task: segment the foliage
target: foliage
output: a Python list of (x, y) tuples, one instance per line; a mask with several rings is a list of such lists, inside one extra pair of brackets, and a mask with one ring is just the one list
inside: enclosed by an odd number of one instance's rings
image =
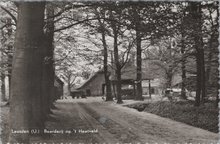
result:
[[(2, 10), (0, 10), (0, 16), (1, 22), (0, 29), (1, 33), (0, 34), (1, 38), (0, 49), (1, 56), (0, 67), (0, 72), (3, 73), (10, 75), (9, 71), (11, 71), (12, 59), (14, 48), (13, 49), (15, 34), (16, 26), (15, 28), (16, 23), (16, 19), (14, 19), (8, 14), (10, 14), (15, 17), (16, 17), (16, 9), (15, 5), (11, 2), (4, 3), (2, 2), (1, 1), (0, 6)], [(10, 9), (8, 11), (7, 9), (5, 10), (6, 7), (10, 7)]]
[(192, 101), (181, 101), (170, 103), (172, 102), (166, 101), (157, 101), (159, 102), (139, 103), (128, 105), (127, 104), (128, 107), (137, 109), (142, 111), (151, 113), (167, 118), (177, 121), (181, 122), (197, 127), (217, 133), (218, 131), (218, 111), (214, 106), (213, 101), (208, 102), (208, 103), (201, 107), (194, 107), (194, 102)]
[[(103, 52), (101, 40), (101, 36), (102, 28), (100, 27), (98, 19), (103, 23), (108, 50), (108, 64), (111, 65), (113, 56), (109, 55), (113, 52), (113, 30), (110, 24), (115, 23), (118, 29), (118, 33), (117, 44), (119, 52), (119, 60), (121, 68), (129, 61), (133, 60), (136, 45), (135, 27), (138, 18), (140, 25), (139, 29), (141, 34), (142, 48), (142, 54), (151, 55), (147, 59), (159, 60), (154, 63), (159, 66), (163, 72), (165, 79), (169, 80), (173, 75), (181, 73), (180, 67), (183, 57), (185, 60), (186, 70), (188, 74), (196, 74), (195, 53), (196, 55), (195, 43), (192, 36), (195, 32), (192, 26), (193, 20), (190, 14), (189, 6), (190, 2), (50, 2), (54, 5), (55, 11), (54, 17), (55, 31), (54, 29), (55, 36), (54, 41), (56, 73), (60, 76), (71, 74), (74, 80), (76, 76), (80, 79), (88, 78), (92, 73), (102, 67), (103, 56)], [(216, 75), (218, 64), (217, 59), (218, 47), (218, 21), (217, 14), (218, 2), (202, 2), (202, 30), (200, 33), (203, 38), (203, 48), (205, 52), (205, 66), (207, 78), (207, 86), (217, 89), (217, 79)], [(3, 72), (10, 70), (11, 58), (13, 51), (13, 45), (16, 26), (16, 5), (11, 2), (1, 2), (1, 40), (1, 46), (2, 58), (0, 66)], [(8, 34), (10, 26), (12, 30), (10, 37)], [(180, 52), (184, 46), (184, 53)], [(209, 91), (208, 95), (215, 95)]]

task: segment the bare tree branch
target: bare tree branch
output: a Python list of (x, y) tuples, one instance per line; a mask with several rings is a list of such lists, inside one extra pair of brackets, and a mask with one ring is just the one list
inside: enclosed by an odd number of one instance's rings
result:
[(97, 18), (90, 18), (92, 19), (87, 19), (79, 21), (70, 25), (56, 29), (56, 30), (53, 31), (56, 32), (70, 28), (73, 26), (84, 23), (84, 22), (92, 20), (97, 20)]
[(17, 24), (17, 20), (15, 16), (8, 10), (2, 6), (1, 7), (6, 13), (10, 15), (13, 20), (14, 20), (15, 24)]

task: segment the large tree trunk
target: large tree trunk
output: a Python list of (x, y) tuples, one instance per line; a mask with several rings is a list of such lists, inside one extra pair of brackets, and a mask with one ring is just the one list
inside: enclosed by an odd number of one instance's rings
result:
[(136, 23), (135, 27), (136, 31), (136, 63), (137, 67), (136, 72), (136, 86), (137, 84), (136, 93), (136, 100), (143, 100), (142, 91), (142, 55), (141, 40), (140, 24), (140, 20), (138, 12), (135, 9)]
[[(10, 43), (7, 47), (7, 51), (8, 51), (7, 57), (8, 65), (7, 64), (8, 72), (8, 86), (9, 100), (10, 98), (11, 81), (12, 67), (13, 52), (13, 47)], [(8, 19), (7, 25), (8, 23), (7, 30), (7, 31), (9, 39), (11, 38), (12, 32), (12, 24), (11, 19)]]
[(201, 67), (200, 69), (201, 63), (199, 55), (201, 55), (197, 52), (196, 62), (197, 70), (196, 85), (196, 93), (195, 102), (195, 106), (200, 106), (200, 102), (201, 90), (201, 70), (200, 72)]
[(108, 60), (108, 53), (106, 41), (105, 36), (105, 32), (103, 28), (102, 35), (102, 40), (104, 51), (104, 62), (103, 60), (104, 68), (104, 73), (106, 88), (106, 101), (111, 101), (113, 100), (111, 90), (111, 86), (109, 78), (110, 74), (108, 71), (108, 62), (107, 64)]
[(118, 49), (118, 45), (117, 41), (118, 35), (116, 26), (114, 24), (113, 28), (114, 38), (114, 60), (116, 67), (115, 73), (116, 75), (116, 91), (117, 103), (123, 103), (121, 96), (121, 68), (119, 60)]
[(117, 79), (116, 87), (117, 93), (116, 91), (117, 97), (117, 103), (119, 104), (123, 103), (121, 96), (121, 69), (119, 68), (117, 68), (116, 73), (117, 77), (116, 75)]
[[(206, 87), (206, 78), (205, 65), (204, 50), (202, 47), (201, 52), (201, 91), (202, 89), (201, 98), (201, 104), (204, 104), (205, 101), (207, 88)], [(200, 41), (202, 42), (202, 37)]]
[(203, 40), (202, 29), (203, 24), (202, 15), (201, 3), (200, 1), (197, 5), (197, 11), (196, 16), (197, 14), (197, 21), (195, 21), (199, 24), (197, 24), (196, 35), (195, 33), (196, 37), (196, 45), (198, 46), (197, 48), (197, 52), (200, 51), (198, 55), (199, 57), (200, 55), (201, 67), (200, 65), (201, 77), (201, 104), (204, 104), (206, 95), (206, 76), (205, 65), (204, 48)]
[(8, 76), (8, 98), (10, 101), (11, 93), (11, 78), (12, 70), (9, 70), (8, 73), (9, 73)]
[[(218, 75), (217, 85), (217, 89), (216, 100), (216, 105), (215, 103), (216, 108), (219, 108), (219, 91), (220, 87), (219, 80), (220, 80)], [(217, 23), (217, 27), (216, 25), (217, 29), (219, 29), (219, 7), (218, 5), (217, 8), (217, 21), (216, 19)], [(219, 45), (219, 39), (218, 41), (219, 37), (219, 30), (217, 34), (216, 32), (216, 40), (218, 44), (217, 43), (216, 49), (218, 49), (217, 45), (218, 47)], [(219, 50), (218, 53), (219, 55)], [(219, 69), (218, 72), (219, 74)], [(219, 5), (219, 3), (217, 4)], [(219, 66), (219, 63), (218, 64)]]
[(1, 101), (6, 101), (6, 94), (5, 87), (6, 89), (5, 84), (5, 75), (2, 71), (1, 76)]
[(199, 106), (201, 102), (204, 103), (205, 93), (206, 86), (205, 85), (205, 72), (204, 57), (204, 53), (202, 37), (202, 18), (201, 13), (202, 15), (201, 8), (201, 2), (190, 2), (191, 10), (190, 10), (193, 22), (192, 37), (193, 35), (194, 40), (194, 44), (196, 51), (196, 55), (197, 73), (197, 84), (196, 95), (195, 106)]
[(43, 92), (42, 102), (44, 106), (43, 106), (45, 111), (44, 112), (44, 113), (45, 118), (47, 114), (52, 112), (50, 110), (50, 109), (52, 106), (55, 95), (54, 94), (54, 72), (53, 59), (53, 55), (54, 47), (53, 49), (54, 33), (54, 19), (48, 17), (53, 17), (54, 13), (54, 9), (51, 3), (47, 3), (46, 8), (46, 15), (47, 19), (46, 24), (44, 36), (45, 38), (45, 47), (43, 56), (44, 58), (43, 68), (42, 77), (42, 94)]
[(15, 44), (15, 54), (13, 60), (13, 64), (12, 77), (11, 81), (12, 83), (11, 87), (10, 110), (10, 134), (9, 139), (10, 143), (29, 143), (29, 134), (25, 133), (17, 134), (11, 133), (11, 130), (29, 130), (35, 128), (40, 129), (42, 124), (41, 117), (42, 112), (41, 111), (40, 98), (41, 86), (40, 88), (41, 76), (41, 63), (42, 63), (40, 55), (41, 55), (42, 47), (41, 42), (42, 44), (44, 17), (44, 10), (45, 2), (21, 2), (18, 6), (18, 19), (16, 35)]
[(114, 59), (116, 66), (116, 72), (115, 70), (116, 78), (116, 91), (117, 103), (124, 103), (122, 102), (121, 93), (121, 69), (119, 61), (118, 53), (117, 38), (117, 33), (115, 33), (114, 36)]
[[(213, 32), (210, 37), (209, 44), (208, 58), (207, 62), (206, 71), (206, 84), (207, 88), (210, 88), (210, 77), (211, 73), (212, 61), (211, 63), (214, 53), (214, 48), (212, 44), (213, 44), (213, 42), (214, 32)], [(207, 90), (206, 88), (206, 93), (208, 93)]]
[[(0, 70), (1, 71), (0, 74), (0, 79), (1, 83), (0, 81), (1, 86), (1, 90), (0, 91), (1, 93), (0, 94), (2, 102), (3, 101), (7, 100), (6, 99), (5, 83), (5, 78), (4, 67), (5, 66), (1, 65)], [(3, 53), (4, 52), (0, 51), (0, 61), (3, 61), (4, 59)], [(3, 41), (2, 39), (1, 44), (4, 45), (4, 40)], [(2, 32), (3, 34), (3, 29)]]
[[(55, 108), (55, 105), (54, 107), (53, 102), (56, 100), (55, 95), (55, 89), (54, 84), (55, 78), (55, 74), (54, 57), (54, 43), (53, 45), (54, 39), (54, 20), (52, 17), (50, 21), (48, 24), (48, 31), (49, 29), (48, 34), (48, 52), (49, 52), (47, 56), (49, 59), (49, 64), (48, 62), (49, 70), (49, 82), (50, 98), (50, 106), (51, 108)], [(52, 4), (50, 6), (49, 4), (47, 8), (48, 12), (48, 15), (53, 16), (54, 14), (54, 8)]]
[[(123, 103), (121, 96), (121, 67), (119, 59), (118, 48), (118, 35), (119, 25), (118, 27), (114, 21), (111, 21), (112, 31), (113, 29), (114, 45), (114, 57), (115, 69), (115, 73), (116, 77), (115, 75), (116, 80), (115, 81), (116, 89), (116, 93), (117, 103), (119, 104)], [(113, 19), (114, 19), (113, 15), (114, 14), (110, 13), (110, 17)]]
[(173, 76), (172, 71), (172, 67), (170, 64), (168, 68), (166, 71), (166, 81), (167, 79), (166, 84), (166, 88), (172, 88), (172, 80)]
[[(220, 87), (219, 82), (217, 87), (218, 89), (216, 96), (216, 100), (215, 105), (216, 108), (219, 108), (219, 91)], [(218, 83), (220, 79), (219, 78), (218, 76)]]
[(99, 15), (97, 12), (98, 18), (98, 19), (101, 31), (102, 39), (103, 48), (104, 54), (104, 58), (103, 62), (104, 68), (104, 76), (105, 80), (106, 92), (106, 101), (113, 101), (113, 99), (111, 89), (111, 84), (109, 79), (110, 73), (108, 71), (108, 52), (105, 33), (105, 28), (104, 24), (101, 20)]
[(70, 75), (68, 78), (67, 84), (68, 94), (71, 95), (71, 81), (70, 83), (71, 79), (70, 81), (71, 77)]
[[(113, 95), (115, 99), (117, 98), (116, 93), (115, 86), (115, 82), (112, 82), (111, 84), (113, 92)], [(111, 65), (113, 68), (114, 64), (114, 58), (112, 50), (111, 52)], [(114, 74), (115, 76), (115, 73)]]
[[(182, 79), (181, 92), (181, 98), (183, 99), (187, 99), (186, 94), (186, 69), (185, 62), (186, 64), (185, 49), (185, 39), (184, 41), (185, 37), (184, 32), (182, 32), (181, 45), (181, 52), (182, 56), (181, 63)], [(183, 27), (181, 30), (183, 31)]]

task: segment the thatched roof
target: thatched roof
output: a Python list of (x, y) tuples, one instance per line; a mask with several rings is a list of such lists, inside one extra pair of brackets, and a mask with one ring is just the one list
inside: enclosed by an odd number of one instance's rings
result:
[[(129, 65), (124, 65), (126, 66), (122, 68), (121, 74), (121, 78), (122, 80), (126, 80), (130, 79), (132, 80), (136, 80), (137, 70), (136, 71), (137, 67), (135, 65), (127, 64)], [(150, 80), (154, 79), (154, 77), (152, 73), (147, 69), (146, 68), (142, 68), (142, 80)], [(116, 80), (116, 76), (114, 71), (111, 72), (110, 80)]]
[[(131, 63), (128, 63), (122, 68), (121, 73), (121, 79), (124, 80), (136, 80), (136, 71), (137, 67), (133, 64), (135, 63), (129, 62)], [(142, 80), (152, 80), (156, 78), (161, 72), (160, 69), (155, 70), (155, 68), (152, 72), (152, 69), (148, 66), (142, 68)], [(103, 74), (104, 77), (104, 69), (101, 69), (95, 73), (86, 81), (79, 87), (76, 89), (80, 89), (86, 86), (99, 74)], [(116, 80), (115, 69), (111, 66), (109, 64), (108, 69), (109, 73), (110, 71), (110, 80), (112, 81)]]
[[(130, 79), (135, 80), (136, 80), (136, 74), (137, 76), (136, 69), (127, 69), (123, 71), (122, 72), (121, 79), (124, 80)], [(153, 76), (150, 74), (142, 71), (142, 80), (149, 80), (153, 79)], [(113, 80), (117, 79), (116, 78), (116, 75), (112, 75), (110, 79)]]
[(88, 79), (81, 85), (77, 88), (75, 89), (78, 90), (88, 85), (86, 84), (90, 84), (88, 83), (90, 82), (99, 74), (105, 73), (101, 70), (98, 71), (94, 73), (94, 74), (89, 77), (89, 79)]

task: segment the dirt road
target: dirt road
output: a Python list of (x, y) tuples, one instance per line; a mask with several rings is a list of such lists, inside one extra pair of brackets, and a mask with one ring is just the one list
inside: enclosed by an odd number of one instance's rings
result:
[(89, 98), (85, 99), (61, 100), (57, 101), (56, 106), (58, 109), (52, 111), (54, 112), (53, 119), (47, 122), (47, 130), (45, 130), (45, 133), (50, 133), (50, 135), (40, 140), (37, 138), (32, 138), (32, 142), (41, 142), (58, 144), (59, 143), (67, 144), (80, 143), (217, 143), (218, 135), (207, 131), (174, 121), (151, 114), (143, 112), (139, 112), (133, 109), (117, 105), (113, 102), (105, 102), (100, 98)]

